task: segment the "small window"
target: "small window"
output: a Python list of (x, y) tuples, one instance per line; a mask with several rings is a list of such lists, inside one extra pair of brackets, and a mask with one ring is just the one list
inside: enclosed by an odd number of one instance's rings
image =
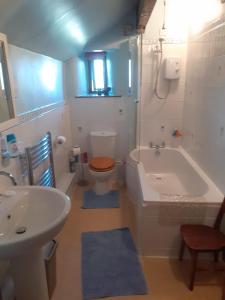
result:
[(102, 51), (97, 51), (93, 52), (87, 52), (86, 55), (87, 62), (88, 68), (88, 79), (89, 93), (94, 94), (104, 95), (108, 95), (111, 90), (112, 89), (108, 87), (108, 81), (107, 62), (107, 56), (106, 52)]
[(2, 64), (0, 61), (0, 87), (3, 92), (5, 89), (4, 80), (3, 75), (3, 71)]
[(129, 59), (128, 66), (128, 82), (129, 94), (131, 92), (132, 84), (132, 66), (131, 59)]

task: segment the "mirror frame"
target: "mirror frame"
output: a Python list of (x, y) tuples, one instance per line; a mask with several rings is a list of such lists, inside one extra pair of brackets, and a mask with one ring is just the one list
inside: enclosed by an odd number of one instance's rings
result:
[(13, 75), (12, 70), (10, 65), (8, 47), (7, 37), (5, 34), (1, 33), (0, 34), (0, 42), (2, 42), (4, 46), (4, 51), (5, 61), (7, 69), (8, 74), (9, 86), (11, 97), (10, 101), (12, 102), (9, 105), (10, 115), (12, 115), (12, 118), (6, 121), (2, 122), (0, 122), (0, 132), (4, 131), (18, 124), (18, 118), (16, 115), (16, 106), (15, 104), (16, 100), (15, 89), (13, 79)]

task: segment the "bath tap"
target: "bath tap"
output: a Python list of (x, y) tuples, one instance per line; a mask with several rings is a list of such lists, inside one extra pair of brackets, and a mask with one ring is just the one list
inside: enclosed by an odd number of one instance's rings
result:
[(166, 146), (165, 142), (163, 141), (161, 145), (156, 145), (158, 144), (154, 145), (151, 141), (150, 144), (150, 148), (152, 148), (158, 150), (162, 148), (165, 148)]
[(7, 177), (11, 180), (12, 184), (16, 186), (17, 184), (17, 183), (13, 175), (12, 174), (5, 171), (0, 171), (0, 176), (3, 175), (1, 176), (6, 176)]

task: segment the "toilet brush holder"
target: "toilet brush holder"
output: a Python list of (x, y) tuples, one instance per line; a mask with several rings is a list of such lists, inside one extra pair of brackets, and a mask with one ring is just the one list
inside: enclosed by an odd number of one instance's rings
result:
[(81, 162), (80, 164), (80, 168), (81, 172), (80, 171), (81, 175), (80, 178), (77, 183), (79, 186), (88, 186), (89, 184), (89, 182), (85, 179), (84, 172), (84, 166), (85, 164)]

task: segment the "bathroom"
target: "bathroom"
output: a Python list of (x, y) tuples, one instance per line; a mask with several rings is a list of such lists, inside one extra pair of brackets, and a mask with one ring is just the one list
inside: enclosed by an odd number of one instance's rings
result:
[[(224, 253), (225, 243), (214, 249), (193, 249), (185, 237), (187, 225), (193, 231), (200, 224), (206, 231), (204, 236), (197, 236), (197, 240), (210, 240), (212, 231), (217, 233), (223, 242), (223, 221), (220, 230), (213, 228), (225, 195), (225, 162), (224, 158), (225, 140), (225, 83), (225, 0), (68, 0), (12, 1), (0, 0), (0, 153), (1, 157), (0, 180), (0, 300), (121, 299), (225, 299)], [(197, 251), (214, 253), (200, 253), (197, 266)], [(183, 254), (182, 246), (189, 248)]]

